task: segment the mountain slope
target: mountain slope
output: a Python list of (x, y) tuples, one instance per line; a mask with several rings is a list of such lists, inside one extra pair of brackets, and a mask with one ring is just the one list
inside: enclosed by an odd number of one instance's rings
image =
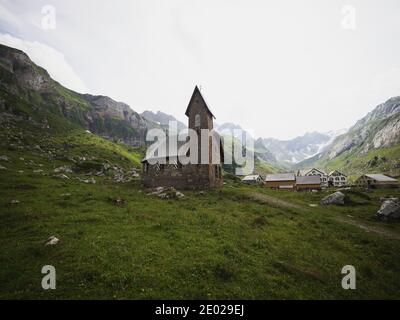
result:
[[(254, 169), (253, 173), (256, 174), (265, 175), (269, 173), (273, 173), (277, 172), (282, 171), (284, 167), (277, 162), (273, 154), (263, 145), (259, 143), (259, 140), (255, 140), (251, 134), (243, 129), (240, 125), (228, 122), (220, 125), (215, 123), (215, 129), (224, 139), (226, 149), (229, 149), (232, 143), (232, 139), (245, 145), (246, 145), (246, 149), (249, 154), (254, 157)], [(226, 165), (224, 170), (229, 170)], [(254, 145), (251, 148), (249, 144)]]
[[(144, 150), (138, 147), (132, 147), (125, 144), (111, 141), (109, 139), (133, 142), (140, 130), (131, 126), (136, 114), (125, 105), (104, 97), (78, 94), (63, 87), (51, 79), (46, 71), (32, 63), (24, 52), (0, 45), (0, 154), (9, 159), (2, 166), (5, 173), (12, 171), (11, 175), (19, 174), (23, 177), (32, 175), (47, 176), (68, 180), (75, 179), (92, 182), (98, 179), (116, 179), (121, 182), (130, 174), (138, 169)], [(88, 129), (101, 135), (107, 135), (108, 140), (91, 133)], [(53, 171), (60, 167), (64, 168), (59, 172)], [(18, 168), (17, 173), (10, 168)], [(104, 127), (99, 126), (101, 120)]]
[[(262, 159), (279, 167), (288, 168), (297, 163), (314, 156), (320, 152), (340, 134), (346, 130), (338, 130), (325, 133), (314, 132), (308, 133), (290, 140), (282, 140), (271, 138), (259, 138), (255, 140), (252, 136), (251, 140), (254, 144), (254, 148), (260, 159)], [(214, 126), (218, 132), (232, 132), (234, 137), (242, 141), (244, 139), (233, 132), (236, 129), (243, 130), (240, 125), (232, 123), (222, 123), (224, 124)]]
[(325, 151), (309, 159), (298, 164), (296, 168), (303, 168), (315, 166), (328, 169), (340, 169), (351, 175), (357, 175), (364, 172), (385, 172), (392, 175), (398, 175), (400, 172), (400, 150), (399, 146), (400, 138), (400, 97), (393, 97), (384, 103), (378, 106), (355, 124), (348, 132), (338, 137), (327, 147)]
[(311, 157), (320, 152), (331, 142), (334, 136), (335, 132), (329, 133), (310, 132), (290, 140), (280, 140), (272, 138), (260, 139), (259, 143), (264, 145), (275, 157), (277, 161), (290, 166)]
[(142, 117), (151, 122), (159, 124), (162, 128), (167, 129), (168, 129), (170, 120), (171, 121), (173, 121), (177, 122), (177, 127), (178, 131), (185, 129), (187, 127), (183, 122), (179, 121), (173, 116), (160, 111), (155, 112), (146, 110), (140, 114)]
[(47, 110), (52, 113), (66, 118), (82, 127), (108, 139), (119, 140), (133, 146), (141, 146), (145, 144), (145, 137), (148, 129), (157, 125), (148, 121), (135, 112), (127, 105), (104, 96), (95, 96), (88, 94), (80, 94), (65, 88), (51, 78), (46, 70), (34, 64), (24, 52), (0, 44), (0, 76), (2, 80), (0, 84), (1, 93), (19, 97), (33, 104), (37, 111)]

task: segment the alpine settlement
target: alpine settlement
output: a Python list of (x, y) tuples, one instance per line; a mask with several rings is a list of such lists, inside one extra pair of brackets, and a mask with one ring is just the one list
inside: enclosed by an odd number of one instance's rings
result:
[[(293, 173), (275, 173), (266, 175), (263, 185), (268, 188), (273, 189), (304, 191), (316, 191), (331, 187), (341, 188), (346, 187), (371, 188), (395, 188), (400, 187), (399, 181), (389, 176), (382, 174), (365, 174), (358, 178), (351, 184), (349, 184), (347, 176), (343, 173), (337, 170), (332, 171), (328, 174), (319, 169), (313, 168), (314, 169), (302, 170), (297, 171), (297, 174)], [(241, 180), (245, 183), (251, 183), (255, 184), (260, 183), (262, 177), (258, 175), (252, 175), (250, 176), (246, 176)]]

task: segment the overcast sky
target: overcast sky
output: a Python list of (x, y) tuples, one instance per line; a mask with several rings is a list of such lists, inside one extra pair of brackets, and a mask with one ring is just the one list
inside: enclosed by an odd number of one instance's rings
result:
[[(82, 92), (106, 95), (129, 104), (135, 111), (158, 110), (171, 114), (186, 122), (184, 113), (195, 84), (201, 85), (203, 93), (219, 123), (233, 122), (254, 131), (256, 136), (287, 139), (312, 131), (328, 131), (349, 127), (377, 105), (400, 93), (400, 1), (396, 0), (273, 0), (247, 1), (235, 0), (132, 0), (98, 0), (40, 1), (0, 0), (0, 42), (22, 49), (37, 63), (47, 69), (54, 78), (69, 88)], [(56, 11), (55, 29), (48, 29), (48, 16), (41, 11), (44, 5), (52, 5)]]

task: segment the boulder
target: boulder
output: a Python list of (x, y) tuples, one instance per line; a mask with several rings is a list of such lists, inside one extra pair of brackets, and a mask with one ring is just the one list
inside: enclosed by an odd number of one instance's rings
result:
[(153, 194), (158, 194), (164, 191), (164, 187), (156, 187), (153, 192)]
[(154, 191), (148, 194), (149, 195), (154, 195), (160, 197), (158, 198), (167, 199), (178, 199), (183, 198), (186, 196), (184, 194), (172, 187), (158, 187), (152, 190)]
[(5, 155), (1, 155), (0, 157), (0, 161), (3, 161), (8, 162), (9, 160), (10, 159), (6, 156)]
[(133, 168), (125, 174), (122, 168), (120, 168), (116, 166), (112, 167), (115, 173), (114, 177), (114, 181), (120, 183), (122, 182), (123, 183), (132, 181), (139, 177), (139, 175), (137, 172), (135, 168)]
[(71, 194), (69, 193), (63, 193), (65, 194), (61, 194), (62, 199), (63, 198), (67, 198), (71, 197)]
[(396, 201), (398, 202), (399, 200), (399, 198), (393, 197), (381, 197), (380, 200), (381, 203), (383, 203), (389, 200)]
[(55, 173), (72, 173), (72, 169), (71, 168), (66, 166), (61, 166), (63, 167), (59, 167), (55, 169), (54, 170)]
[(387, 200), (386, 200), (382, 203), (381, 208), (377, 211), (376, 216), (380, 219), (385, 221), (392, 220), (396, 220), (400, 219), (400, 203), (399, 198), (392, 198)]
[(77, 179), (82, 182), (88, 184), (96, 184), (96, 180), (93, 178), (86, 179), (82, 179), (78, 177)]
[(65, 179), (69, 180), (70, 178), (64, 174), (57, 174), (59, 175), (55, 175), (52, 177), (59, 179)]
[(346, 195), (339, 191), (325, 197), (321, 200), (321, 204), (326, 205), (333, 205), (331, 204), (338, 205), (344, 205), (345, 196)]
[(176, 191), (175, 193), (176, 197), (180, 198), (184, 198), (185, 196), (182, 192)]
[(60, 240), (54, 236), (50, 236), (52, 237), (49, 237), (45, 243), (46, 246), (50, 245), (52, 246), (58, 244)]
[(109, 198), (110, 201), (114, 204), (118, 206), (122, 206), (122, 205), (126, 204), (126, 200), (122, 198), (118, 197), (114, 198)]
[(0, 170), (7, 170), (7, 168), (1, 165), (0, 166)]
[(114, 177), (114, 181), (119, 183), (127, 181), (125, 179), (125, 178), (124, 174), (119, 172), (115, 174)]

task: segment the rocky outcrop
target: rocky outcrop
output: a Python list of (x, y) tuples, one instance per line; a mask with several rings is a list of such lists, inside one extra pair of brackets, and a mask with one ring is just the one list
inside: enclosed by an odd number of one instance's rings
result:
[[(47, 71), (33, 63), (24, 52), (0, 44), (0, 74), (1, 78), (0, 89), (20, 98), (24, 98), (37, 112), (42, 108), (55, 114), (60, 115), (94, 133), (111, 140), (120, 141), (133, 146), (144, 146), (148, 128), (153, 128), (155, 123), (151, 123), (130, 108), (127, 104), (115, 101), (108, 97), (77, 93), (62, 86), (50, 77)], [(0, 110), (15, 112), (13, 104), (1, 99)]]
[(46, 70), (34, 64), (25, 53), (19, 50), (0, 45), (0, 62), (2, 79), (9, 88), (11, 92), (16, 93), (22, 88), (30, 90), (39, 91), (48, 90), (51, 86), (53, 81), (50, 77)]
[(389, 146), (397, 143), (400, 139), (400, 97), (395, 97), (376, 107), (373, 111), (369, 113), (352, 127), (347, 134), (342, 135), (335, 139), (329, 147), (326, 153), (331, 160), (346, 151), (356, 147), (361, 146), (362, 153), (365, 153), (372, 149)]
[(172, 187), (156, 187), (158, 188), (154, 188), (152, 192), (148, 193), (148, 195), (153, 195), (158, 197), (162, 199), (180, 199), (185, 197), (185, 195), (179, 191)]
[(149, 121), (153, 122), (162, 126), (162, 127), (167, 129), (170, 121), (176, 121), (177, 123), (177, 128), (179, 132), (187, 127), (184, 123), (179, 121), (174, 117), (171, 115), (158, 111), (157, 113), (150, 111), (147, 110), (140, 114), (141, 116)]
[(86, 127), (92, 132), (109, 139), (120, 140), (128, 145), (139, 146), (145, 145), (145, 139), (149, 125), (148, 121), (130, 108), (130, 106), (122, 102), (118, 102), (106, 96), (94, 96), (86, 94), (81, 96), (92, 106), (86, 117)]
[(48, 238), (45, 243), (46, 246), (52, 246), (57, 245), (60, 241), (57, 237), (53, 236), (52, 236)]
[(325, 197), (321, 200), (321, 204), (326, 205), (344, 205), (345, 201), (345, 194), (343, 194), (343, 193), (339, 191)]
[[(353, 173), (356, 166), (360, 173), (372, 168), (380, 171), (395, 174), (398, 172), (399, 164), (398, 158), (395, 154), (390, 152), (390, 148), (395, 148), (400, 141), (400, 97), (393, 97), (377, 107), (363, 118), (356, 122), (354, 126), (349, 129), (347, 133), (342, 134), (333, 140), (323, 151), (312, 158), (303, 161), (296, 166), (298, 168), (321, 167), (328, 168), (337, 166), (337, 163), (342, 163), (342, 170), (346, 171), (347, 167), (351, 167)], [(384, 148), (389, 149), (389, 155), (382, 154), (378, 154), (374, 151), (373, 158), (369, 158), (368, 154), (373, 150), (379, 149)], [(359, 156), (366, 157), (366, 161), (359, 161), (356, 165), (352, 167), (353, 160), (357, 159)], [(344, 156), (338, 161), (336, 161), (340, 155)]]
[(389, 123), (385, 125), (382, 129), (377, 132), (372, 141), (372, 144), (373, 148), (378, 148), (388, 146), (395, 142), (399, 139), (400, 125), (400, 118), (394, 118), (393, 121), (389, 121)]
[(309, 158), (322, 151), (322, 150), (328, 143), (332, 141), (333, 137), (336, 133), (327, 133), (311, 132), (290, 140), (280, 140), (271, 138), (265, 139), (259, 139), (255, 142), (257, 146), (262, 146), (269, 150), (273, 154), (277, 161), (289, 164), (294, 164)]
[(383, 202), (380, 209), (377, 211), (376, 216), (380, 219), (385, 221), (392, 220), (396, 220), (400, 219), (400, 202), (399, 198), (389, 198), (387, 199), (383, 199)]

